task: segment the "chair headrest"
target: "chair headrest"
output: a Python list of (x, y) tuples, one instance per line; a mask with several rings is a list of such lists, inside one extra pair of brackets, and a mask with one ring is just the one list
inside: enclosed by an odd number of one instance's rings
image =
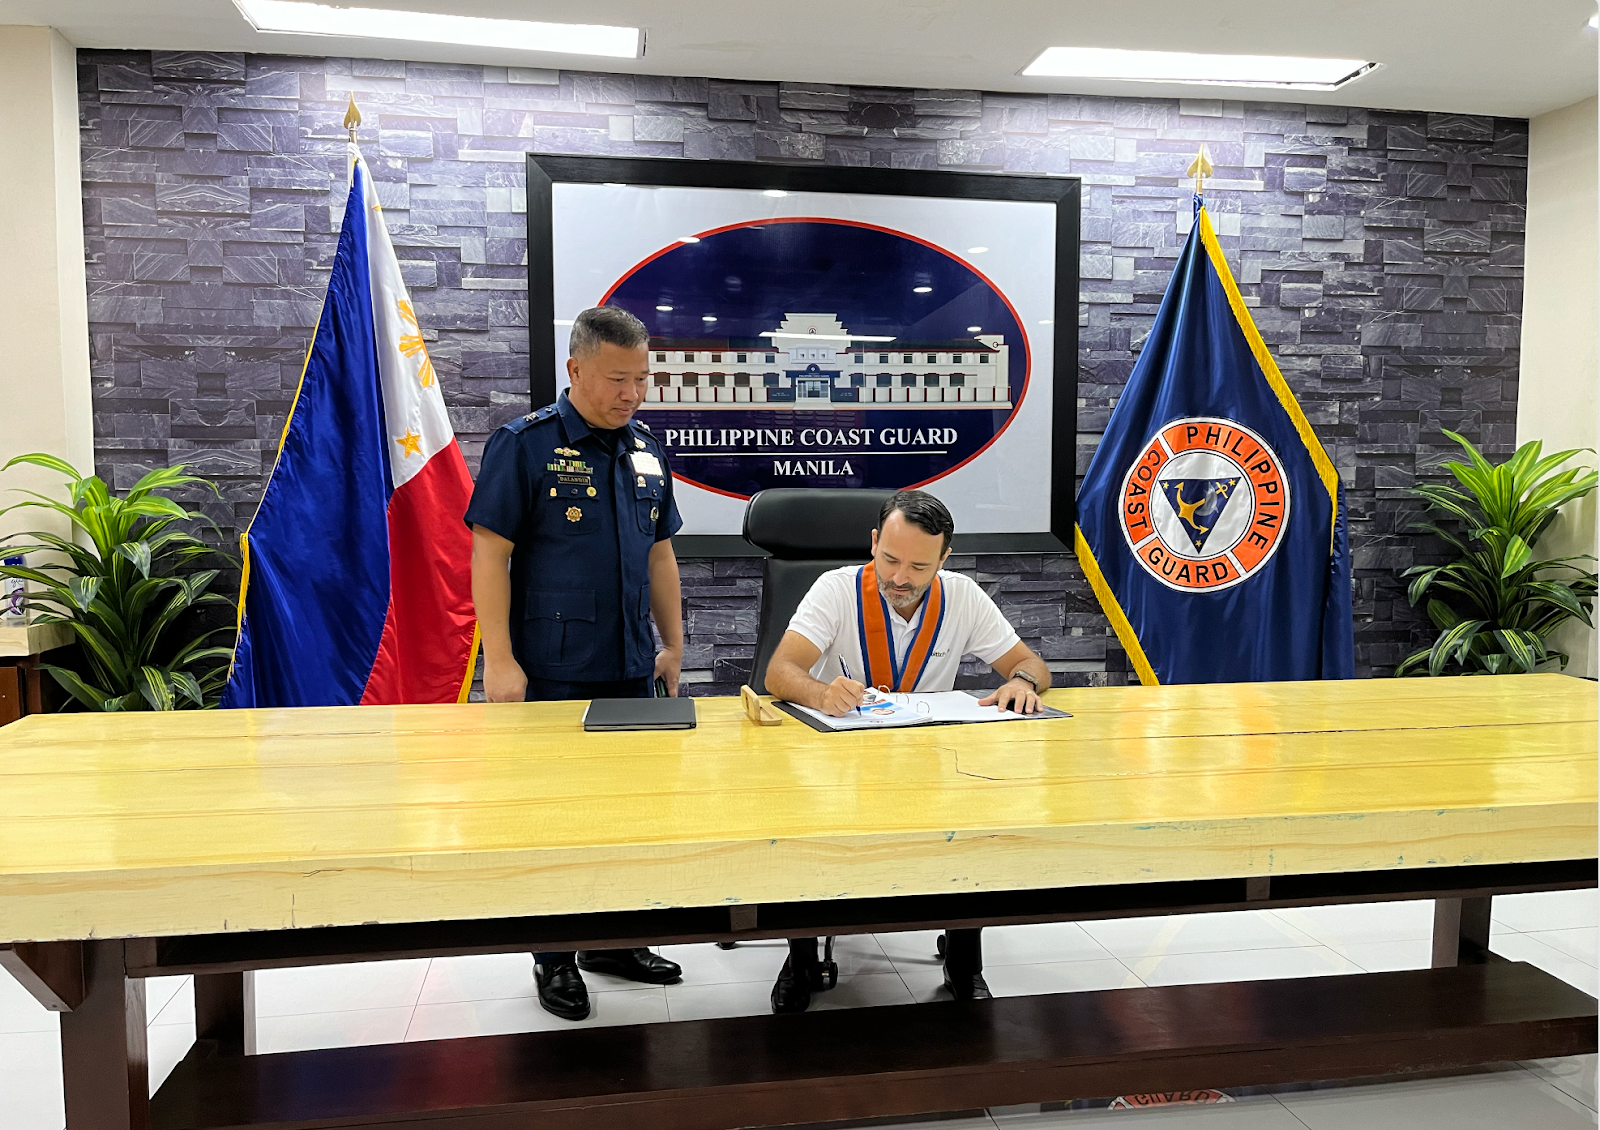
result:
[(864, 562), (871, 553), (871, 536), (883, 505), (895, 492), (888, 490), (830, 488), (774, 488), (757, 492), (747, 504), (743, 530), (746, 540), (779, 558), (796, 560), (842, 558)]

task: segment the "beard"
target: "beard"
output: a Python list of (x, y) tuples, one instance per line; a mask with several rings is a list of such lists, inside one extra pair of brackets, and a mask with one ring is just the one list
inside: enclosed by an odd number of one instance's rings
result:
[(880, 593), (889, 604), (899, 610), (916, 607), (921, 601), (931, 584), (931, 580), (927, 585), (896, 588), (886, 581), (879, 580)]

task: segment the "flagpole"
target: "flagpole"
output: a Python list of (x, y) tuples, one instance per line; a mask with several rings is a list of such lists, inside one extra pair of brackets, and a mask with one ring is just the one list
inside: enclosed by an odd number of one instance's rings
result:
[(357, 138), (357, 129), (361, 123), (362, 116), (357, 106), (352, 92), (349, 97), (348, 107), (342, 123), (348, 130), (349, 160), (348, 176), (353, 178), (353, 172), (359, 152)]
[[(1186, 176), (1194, 176), (1194, 192), (1197, 197), (1202, 197), (1204, 189), (1203, 181), (1213, 175), (1214, 167), (1208, 153), (1206, 145), (1202, 143), (1194, 159), (1186, 169)], [(355, 107), (352, 100), (352, 112)]]

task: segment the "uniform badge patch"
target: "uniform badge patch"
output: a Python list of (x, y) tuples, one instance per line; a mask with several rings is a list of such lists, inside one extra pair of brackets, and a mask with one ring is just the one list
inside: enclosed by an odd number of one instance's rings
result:
[(1142, 567), (1165, 586), (1181, 592), (1220, 591), (1241, 583), (1260, 570), (1276, 550), (1289, 520), (1290, 492), (1281, 459), (1258, 434), (1231, 420), (1210, 417), (1193, 417), (1170, 422), (1153, 434), (1123, 480), (1119, 513), (1123, 535)]
[(565, 516), (568, 521), (574, 523), (578, 522), (582, 516), (582, 512), (580, 508), (576, 506), (571, 506), (566, 511)]

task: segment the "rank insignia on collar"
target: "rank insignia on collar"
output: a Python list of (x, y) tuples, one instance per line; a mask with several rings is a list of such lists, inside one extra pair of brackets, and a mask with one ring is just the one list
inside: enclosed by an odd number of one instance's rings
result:
[(635, 436), (635, 444), (636, 448), (643, 449), (646, 445), (643, 439)]

